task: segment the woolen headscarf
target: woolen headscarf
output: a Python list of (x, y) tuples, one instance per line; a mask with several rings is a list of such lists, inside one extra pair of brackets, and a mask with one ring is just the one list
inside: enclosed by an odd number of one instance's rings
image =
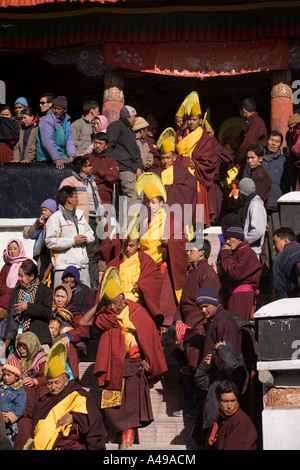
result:
[[(8, 275), (6, 279), (6, 283), (7, 287), (14, 288), (15, 288), (16, 285), (18, 280), (18, 271), (23, 261), (27, 260), (28, 258), (26, 255), (24, 246), (21, 240), (17, 239), (12, 239), (8, 241), (6, 248), (5, 259), (7, 263), (11, 264), (11, 266)], [(15, 242), (19, 246), (20, 252), (19, 256), (17, 257), (11, 257), (8, 252), (8, 249), (9, 245), (13, 242)]]
[(27, 349), (27, 358), (21, 358), (21, 362), (22, 372), (23, 373), (29, 368), (37, 354), (44, 351), (38, 338), (34, 333), (30, 332), (26, 332), (16, 337), (15, 346), (16, 352), (18, 349), (18, 345), (21, 343), (25, 344)]

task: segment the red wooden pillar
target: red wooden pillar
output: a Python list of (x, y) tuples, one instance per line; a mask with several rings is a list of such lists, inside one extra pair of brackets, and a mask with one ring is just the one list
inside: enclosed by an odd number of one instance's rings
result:
[(102, 114), (108, 119), (109, 123), (119, 119), (119, 114), (120, 110), (124, 105), (124, 91), (123, 93), (124, 84), (123, 77), (118, 73), (110, 72), (106, 74), (104, 80), (104, 90), (103, 99)]
[(271, 130), (277, 130), (282, 133), (284, 138), (283, 145), (284, 147), (286, 143), (285, 140), (285, 136), (288, 129), (287, 124), (289, 116), (293, 114), (292, 90), (291, 85), (292, 79), (290, 70), (281, 70), (272, 72), (271, 81), (271, 122), (270, 124)]

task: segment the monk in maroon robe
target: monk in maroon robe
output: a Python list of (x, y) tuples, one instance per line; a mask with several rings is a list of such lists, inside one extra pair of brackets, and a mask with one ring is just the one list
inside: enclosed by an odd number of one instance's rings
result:
[(177, 144), (176, 149), (178, 162), (192, 173), (196, 179), (198, 184), (197, 188), (197, 204), (202, 204), (204, 208), (204, 224), (208, 227), (211, 225), (210, 216), (208, 192), (214, 180), (218, 157), (210, 136), (205, 130), (201, 128), (202, 118), (201, 114), (188, 117), (189, 134), (185, 137)]
[(226, 231), (224, 235), (226, 242), (219, 254), (221, 267), (227, 279), (227, 287), (229, 291), (228, 310), (237, 315), (247, 320), (253, 318), (255, 298), (258, 293), (258, 289), (262, 270), (262, 266), (255, 253), (250, 246), (248, 242), (244, 242), (244, 236), (243, 229), (239, 227), (229, 227)]
[[(137, 252), (140, 272), (139, 277), (135, 283), (134, 290), (138, 291), (137, 301), (145, 308), (154, 320), (158, 328), (163, 322), (164, 318), (160, 309), (160, 300), (162, 284), (162, 274), (159, 267), (149, 255), (140, 249), (139, 240), (124, 240), (124, 251), (128, 258), (134, 256)], [(119, 255), (109, 262), (106, 269), (103, 274), (102, 280), (103, 279), (107, 270), (113, 266), (119, 270), (121, 265), (126, 259), (122, 251), (122, 250)], [(134, 249), (128, 249), (128, 244), (134, 245)], [(100, 284), (98, 292), (102, 289)]]
[[(153, 416), (150, 397), (149, 384), (157, 382), (167, 370), (167, 366), (159, 334), (153, 320), (145, 309), (138, 303), (125, 299), (121, 289), (114, 280), (109, 280), (104, 293), (105, 299), (103, 303), (96, 306), (84, 316), (81, 322), (87, 326), (94, 325), (101, 333), (95, 364), (94, 374), (98, 379), (99, 386), (102, 391), (101, 400), (101, 410), (106, 428), (108, 432), (117, 432), (122, 431), (122, 439), (121, 448), (132, 448), (135, 429), (149, 425), (153, 420)], [(104, 407), (103, 402), (107, 394), (102, 390), (114, 391), (120, 394), (120, 400), (111, 402), (112, 394), (106, 399)]]
[[(184, 221), (184, 205), (189, 205), (191, 209), (191, 223), (195, 222), (197, 198), (197, 181), (190, 172), (176, 161), (176, 155), (173, 151), (161, 156), (161, 167), (154, 170), (153, 172), (161, 178), (164, 184), (167, 194), (167, 202), (169, 207), (175, 204), (179, 204), (181, 206), (183, 223)], [(172, 184), (164, 183), (164, 170), (170, 170), (172, 166), (173, 172), (173, 179), (171, 183)], [(187, 219), (190, 217), (187, 214)]]
[(235, 154), (235, 160), (238, 168), (244, 168), (246, 163), (246, 156), (247, 150), (250, 145), (258, 144), (262, 146), (264, 149), (267, 145), (268, 136), (266, 126), (264, 120), (260, 117), (256, 111), (256, 103), (251, 99), (245, 99), (240, 105), (240, 113), (243, 118), (247, 121), (247, 128), (242, 142)]

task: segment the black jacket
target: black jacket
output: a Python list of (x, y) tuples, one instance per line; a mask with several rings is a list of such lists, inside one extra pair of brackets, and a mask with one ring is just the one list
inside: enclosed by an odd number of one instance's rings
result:
[[(28, 330), (37, 336), (41, 344), (47, 344), (52, 345), (52, 340), (48, 326), (48, 322), (52, 311), (53, 293), (52, 289), (41, 283), (40, 284), (37, 289), (37, 290), (34, 304), (28, 303), (27, 313), (31, 319), (30, 325)], [(17, 334), (18, 325), (15, 319), (15, 313), (14, 306), (17, 302), (20, 286), (16, 286), (12, 293), (9, 304), (7, 314), (7, 320), (5, 330), (3, 336), (4, 339), (9, 339), (14, 342)]]
[(106, 151), (106, 155), (111, 157), (118, 163), (119, 171), (128, 171), (136, 173), (137, 169), (143, 170), (143, 163), (141, 157), (140, 151), (137, 144), (135, 134), (130, 127), (129, 122), (126, 118), (120, 118), (120, 119), (111, 123), (107, 128), (107, 134), (109, 139), (109, 143)]

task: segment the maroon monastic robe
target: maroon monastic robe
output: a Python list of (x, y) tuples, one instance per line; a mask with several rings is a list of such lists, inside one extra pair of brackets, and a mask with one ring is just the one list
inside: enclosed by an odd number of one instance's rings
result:
[(246, 162), (246, 156), (247, 150), (250, 145), (259, 144), (263, 147), (267, 147), (267, 131), (265, 123), (261, 117), (259, 116), (257, 112), (253, 112), (250, 116), (248, 120), (248, 126), (241, 144), (235, 155), (236, 164), (241, 168), (245, 166)]
[[(121, 389), (124, 369), (124, 363), (126, 352), (126, 348), (122, 329), (117, 320), (117, 315), (109, 310), (106, 306), (102, 306), (96, 313), (94, 317), (94, 326), (102, 332), (99, 342), (97, 354), (95, 362), (94, 374), (98, 379), (98, 384), (100, 388), (105, 388), (109, 390)], [(154, 322), (145, 309), (139, 304), (130, 300), (126, 299), (125, 303), (129, 308), (129, 313), (130, 319), (136, 329), (137, 338), (142, 357), (147, 361), (150, 366), (148, 378), (153, 380), (154, 382), (158, 381), (167, 370), (167, 364), (159, 335)]]
[[(184, 205), (192, 205), (192, 211), (191, 213), (192, 217), (192, 224), (195, 220), (197, 197), (197, 184), (196, 180), (190, 172), (185, 168), (179, 164), (174, 161), (173, 168), (173, 176), (174, 182), (170, 185), (165, 185), (167, 196), (167, 203), (169, 207), (175, 204), (179, 204), (182, 209), (182, 219), (184, 223)], [(164, 171), (161, 167), (154, 170), (153, 172), (157, 174), (161, 179), (161, 173)]]
[[(192, 153), (192, 159), (195, 164), (195, 176), (200, 186), (200, 191), (197, 192), (198, 198), (196, 203), (204, 205), (204, 223), (208, 228), (210, 225), (209, 201), (207, 192), (213, 183), (218, 158), (210, 136), (204, 129), (202, 135), (195, 147)], [(190, 157), (179, 155), (181, 156), (177, 156), (178, 162), (188, 170), (190, 163)]]
[[(160, 299), (162, 284), (162, 274), (159, 267), (149, 255), (141, 250), (139, 250), (138, 255), (140, 263), (140, 268), (141, 272), (137, 283), (142, 293), (142, 297), (140, 300), (141, 305), (147, 310), (157, 324), (163, 322), (163, 316), (160, 309)], [(123, 255), (121, 254), (108, 263), (107, 267), (103, 274), (103, 278), (107, 269), (113, 266), (119, 270), (120, 265), (123, 261)], [(99, 288), (101, 290), (101, 284)]]
[(205, 326), (206, 331), (205, 334), (204, 353), (204, 357), (208, 354), (212, 354), (215, 348), (215, 344), (221, 341), (229, 341), (235, 349), (236, 358), (240, 358), (241, 351), (242, 345), (242, 334), (240, 329), (237, 323), (230, 313), (220, 304), (219, 304), (215, 313), (208, 321)]
[(118, 166), (115, 160), (104, 153), (100, 155), (96, 155), (95, 153), (92, 153), (87, 155), (87, 156), (91, 163), (93, 168), (93, 173), (95, 176), (95, 181), (97, 185), (102, 204), (111, 204), (112, 200), (113, 184), (118, 180), (119, 176), (119, 171)]
[(221, 266), (225, 274), (227, 281), (227, 287), (229, 291), (228, 310), (237, 315), (247, 320), (250, 319), (254, 303), (254, 299), (259, 287), (260, 278), (262, 270), (262, 266), (255, 253), (250, 246), (248, 242), (241, 242), (234, 251), (222, 249), (219, 254)]

